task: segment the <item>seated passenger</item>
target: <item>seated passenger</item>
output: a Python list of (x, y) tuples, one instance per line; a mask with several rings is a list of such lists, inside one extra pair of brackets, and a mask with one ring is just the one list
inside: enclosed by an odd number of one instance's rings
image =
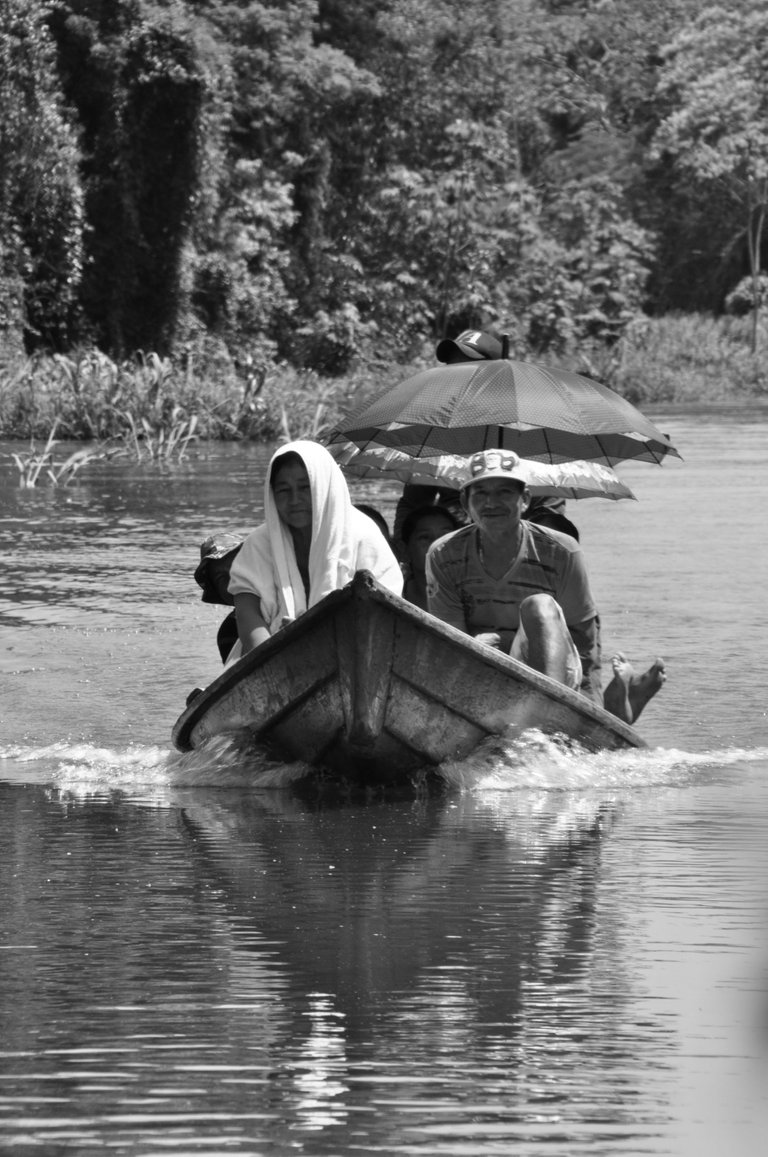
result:
[[(228, 590), (231, 565), (243, 541), (242, 537), (227, 532), (223, 532), (207, 537), (200, 546), (200, 561), (194, 573), (195, 580), (202, 589), (202, 601), (233, 607), (234, 601)], [(222, 662), (225, 662), (238, 637), (235, 613), (233, 609), (221, 623), (218, 629), (216, 639)]]
[[(450, 365), (472, 362), (503, 359), (504, 353), (504, 344), (501, 337), (492, 330), (465, 330), (453, 339), (444, 339), (437, 345), (435, 353), (438, 361)], [(402, 495), (396, 506), (393, 534), (396, 550), (401, 542), (401, 527), (408, 512), (419, 506), (431, 503), (436, 503), (449, 507), (462, 525), (466, 520), (463, 512), (458, 506), (457, 491), (437, 486), (416, 485), (408, 483), (404, 487)], [(526, 516), (527, 521), (557, 530), (579, 539), (578, 529), (565, 513), (565, 500), (555, 496), (532, 496), (529, 501)]]
[(324, 447), (311, 441), (296, 441), (279, 448), (271, 458), (265, 482), (264, 502), (265, 522), (247, 536), (231, 567), (229, 593), (233, 596), (239, 637), (229, 661), (259, 645), (331, 592), (349, 583), (357, 570), (368, 569), (381, 584), (400, 595), (402, 588), (402, 574), (392, 550), (370, 518), (353, 507), (345, 479), (337, 463)]
[(664, 681), (663, 663), (659, 660), (643, 676), (637, 677), (622, 656), (614, 658), (614, 677), (604, 704), (601, 689), (599, 621), (579, 543), (571, 536), (530, 523), (523, 518), (529, 496), (518, 456), (512, 452), (495, 450), (476, 453), (470, 460), (469, 479), (462, 489), (462, 502), (472, 522), (432, 545), (426, 560), (428, 609), (438, 617), (588, 697), (631, 724)]
[(401, 540), (403, 544), (406, 576), (403, 592), (404, 597), (422, 609), (427, 610), (426, 572), (425, 567), (427, 552), (434, 541), (458, 528), (460, 523), (450, 510), (442, 506), (427, 504), (411, 511), (404, 520), (401, 530)]
[(391, 545), (391, 538), (388, 525), (386, 520), (379, 510), (369, 504), (361, 503), (355, 503), (355, 508), (368, 516), (377, 525), (388, 544)]

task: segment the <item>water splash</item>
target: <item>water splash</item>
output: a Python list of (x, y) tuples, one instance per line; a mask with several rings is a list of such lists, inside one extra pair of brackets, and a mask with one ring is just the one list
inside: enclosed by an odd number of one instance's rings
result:
[[(44, 746), (0, 746), (0, 781), (48, 785), (80, 795), (103, 794), (111, 791), (140, 792), (144, 797), (179, 787), (289, 789), (312, 772), (305, 762), (284, 763), (256, 745), (218, 736), (196, 751), (180, 754), (164, 746), (129, 745), (121, 750), (82, 742), (62, 741)], [(545, 792), (623, 791), (656, 785), (677, 786), (725, 773), (736, 765), (768, 763), (768, 748), (720, 750), (694, 753), (664, 748), (593, 752), (534, 730), (514, 739), (491, 737), (466, 759), (443, 764), (438, 771), (450, 791), (474, 793), (509, 792), (539, 790)]]
[(217, 737), (198, 750), (181, 754), (164, 747), (133, 745), (121, 750), (100, 747), (86, 743), (61, 742), (41, 747), (0, 748), (0, 781), (46, 784), (77, 795), (103, 794), (113, 791), (131, 792), (146, 789), (164, 790), (182, 786), (276, 788), (286, 788), (307, 775), (310, 767), (302, 763), (285, 764), (252, 745), (246, 747), (232, 739)]
[(177, 787), (207, 786), (269, 788), (287, 788), (312, 772), (310, 766), (302, 761), (287, 763), (278, 760), (254, 743), (221, 736), (211, 739), (201, 748), (182, 754), (172, 753), (168, 756), (167, 771), (171, 785)]
[(768, 760), (768, 748), (691, 753), (674, 749), (640, 748), (593, 752), (572, 741), (549, 736), (535, 729), (515, 738), (493, 737), (485, 741), (465, 760), (443, 764), (440, 770), (450, 787), (476, 792), (541, 789), (548, 791), (582, 791), (586, 789), (614, 789), (643, 788), (658, 784), (667, 786), (682, 785), (700, 777), (707, 769), (728, 767), (737, 764)]

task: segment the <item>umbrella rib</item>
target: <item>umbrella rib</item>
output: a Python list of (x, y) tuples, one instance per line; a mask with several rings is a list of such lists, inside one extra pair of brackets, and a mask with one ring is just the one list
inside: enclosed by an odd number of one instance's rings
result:
[(552, 463), (556, 463), (556, 454), (557, 452), (552, 440), (553, 438), (553, 434), (551, 430), (546, 427), (541, 427), (541, 431), (543, 436), (544, 444), (548, 460)]
[(425, 432), (418, 446), (418, 453), (414, 456), (420, 459), (423, 455), (422, 451), (423, 452), (427, 446), (428, 438), (428, 428), (425, 424), (424, 428)]

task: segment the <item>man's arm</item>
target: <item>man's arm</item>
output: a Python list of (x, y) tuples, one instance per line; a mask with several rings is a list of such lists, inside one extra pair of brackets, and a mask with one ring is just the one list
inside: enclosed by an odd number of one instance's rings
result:
[(577, 549), (570, 552), (563, 570), (557, 596), (565, 615), (567, 625), (582, 662), (582, 676), (581, 691), (596, 703), (602, 706), (601, 671), (601, 641), (599, 616), (596, 609), (582, 552)]
[(601, 641), (599, 616), (595, 616), (577, 625), (569, 625), (569, 631), (580, 656), (582, 664), (582, 676), (581, 691), (599, 705), (603, 705), (601, 682)]

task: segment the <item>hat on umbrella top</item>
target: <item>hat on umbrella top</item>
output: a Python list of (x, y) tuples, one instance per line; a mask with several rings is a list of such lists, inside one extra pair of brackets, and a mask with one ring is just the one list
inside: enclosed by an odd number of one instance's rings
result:
[(517, 481), (521, 487), (526, 487), (528, 482), (528, 476), (518, 455), (512, 451), (500, 450), (490, 450), (477, 453), (469, 460), (466, 479), (462, 483), (461, 490), (464, 491), (473, 484), (490, 479), (503, 479)]
[(489, 331), (466, 330), (453, 339), (443, 339), (436, 348), (436, 356), (439, 362), (447, 363), (457, 360), (495, 360), (503, 357), (503, 348), (502, 341)]

